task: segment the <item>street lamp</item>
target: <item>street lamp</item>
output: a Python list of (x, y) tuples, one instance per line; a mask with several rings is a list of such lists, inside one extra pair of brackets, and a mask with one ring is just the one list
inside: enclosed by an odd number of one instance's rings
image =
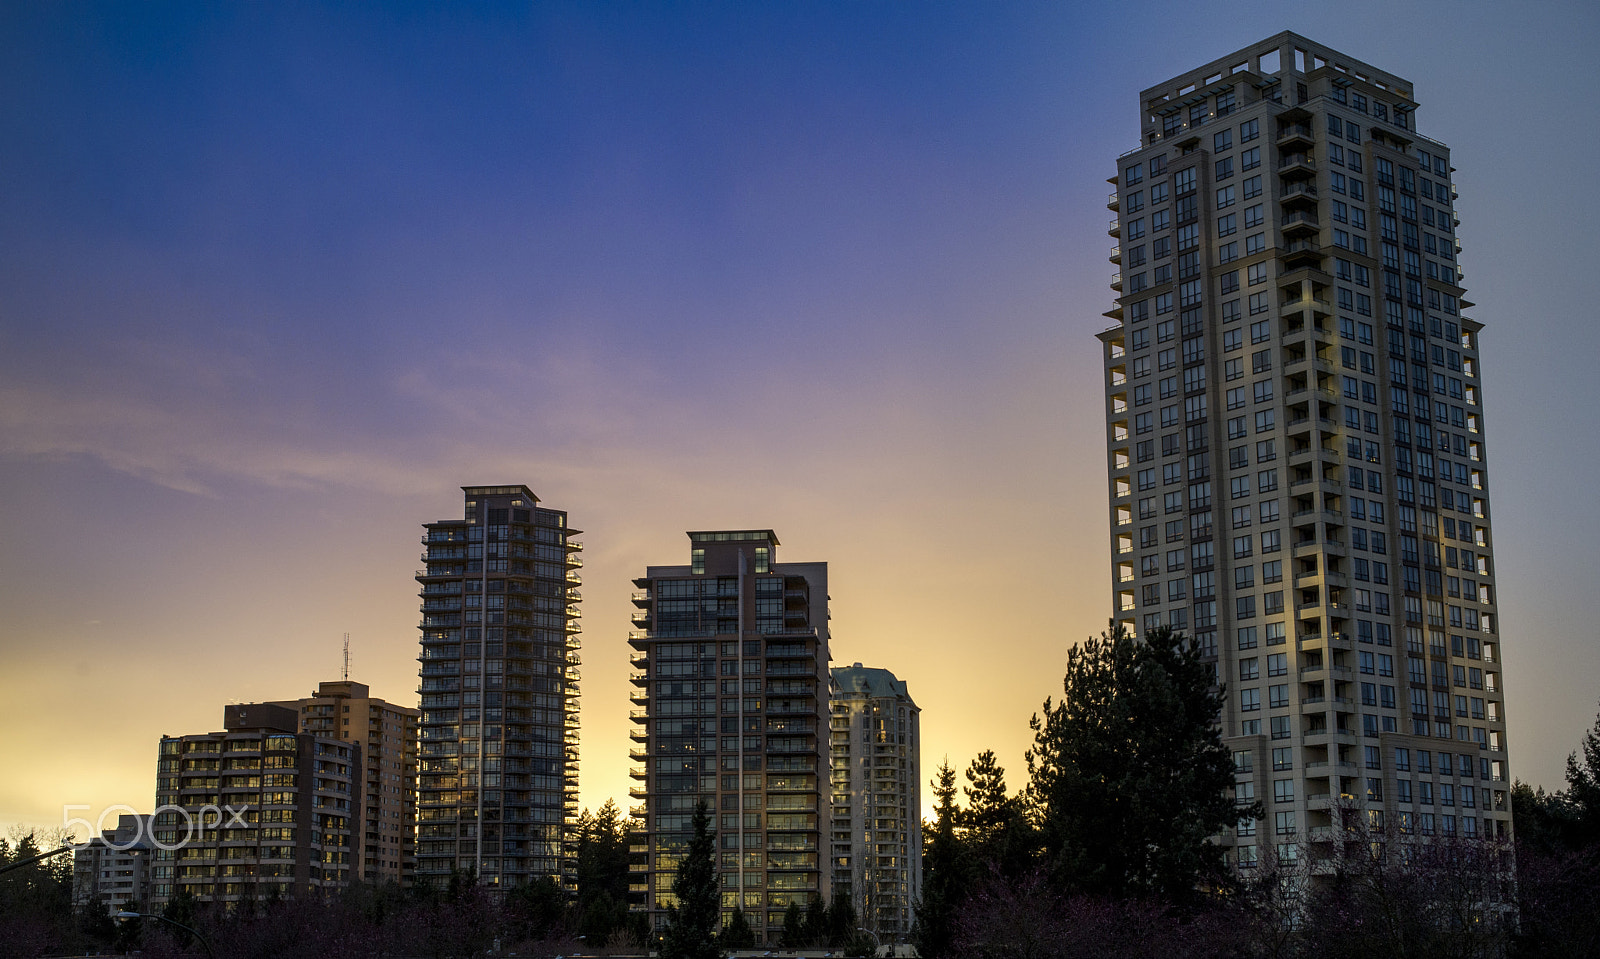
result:
[(122, 921), (145, 918), (158, 920), (167, 923), (192, 935), (203, 945), (207, 953), (212, 959), (216, 959), (216, 955), (208, 940), (196, 930), (188, 926), (158, 914), (146, 914), (135, 911), (124, 910), (118, 912), (114, 918)]

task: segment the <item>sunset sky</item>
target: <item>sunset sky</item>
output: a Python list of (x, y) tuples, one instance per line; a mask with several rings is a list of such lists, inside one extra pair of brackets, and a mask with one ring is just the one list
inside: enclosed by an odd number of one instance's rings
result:
[(1585, 478), (1600, 475), (1597, 229), (1596, 5), (1473, 3), (904, 3), (371, 5), (10, 3), (0, 13), (0, 646), (0, 824), (59, 825), (63, 803), (151, 808), (158, 737), (218, 729), (225, 703), (297, 697), (339, 674), (342, 634), (351, 634), (353, 678), (389, 700), (415, 705), (420, 524), (461, 515), (461, 485), (525, 483), (584, 531), (583, 804), (627, 799), (629, 582), (649, 564), (687, 563), (686, 529), (773, 528), (781, 561), (830, 563), (834, 660), (892, 669), (923, 708), (923, 769), (992, 748), (1020, 786), (1029, 714), (1059, 689), (1068, 645), (1103, 629), (1110, 610), (1100, 331), (1111, 300), (1106, 176), (1137, 141), (1138, 90), (1287, 28), (1414, 82), (1420, 132), (1450, 143), (1459, 172), (1462, 266), (1480, 320), (1512, 774), (1554, 788), (1600, 700), (1600, 640), (1577, 599), (1596, 592), (1600, 507)]

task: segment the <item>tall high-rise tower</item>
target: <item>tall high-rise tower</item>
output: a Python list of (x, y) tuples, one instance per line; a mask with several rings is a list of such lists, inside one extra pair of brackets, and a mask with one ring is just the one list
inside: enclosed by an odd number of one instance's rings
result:
[(1416, 834), (1503, 835), (1510, 831), (1509, 784), (1479, 346), (1481, 323), (1466, 316), (1449, 147), (1419, 134), (1411, 82), (1285, 32), (1141, 92), (1141, 146), (1117, 159), (1111, 197), (1116, 325), (1099, 334), (1105, 355), (1113, 588), (1117, 620), (1133, 631), (1168, 625), (1185, 630), (1213, 661), (1229, 696), (1220, 723), (1236, 757), (1238, 798), (1265, 802), (1266, 821), (1242, 824), (1227, 840), (1239, 867), (1250, 868), (1268, 843), (1285, 856), (1326, 853), (1341, 806), (1364, 808), (1388, 828)]
[(418, 796), (417, 879), (438, 884), (454, 870), (472, 870), (489, 885), (513, 885), (541, 876), (562, 876), (564, 825), (577, 814), (578, 708), (578, 543), (563, 511), (545, 509), (527, 486), (465, 487), (465, 518), (425, 524), (421, 598), (421, 706)]
[(891, 671), (856, 664), (832, 669), (831, 712), (831, 859), (834, 891), (848, 895), (863, 928), (875, 933), (881, 944), (906, 940), (911, 930), (914, 904), (921, 893), (920, 712), (905, 686)]
[(664, 920), (676, 867), (689, 841), (693, 808), (703, 798), (711, 808), (717, 839), (724, 923), (739, 905), (758, 936), (772, 943), (783, 927), (786, 907), (829, 898), (829, 872), (821, 868), (827, 745), (829, 643), (826, 563), (776, 563), (777, 538), (771, 530), (692, 532), (690, 565), (650, 567), (635, 583), (636, 624), (643, 628), (630, 633), (636, 701), (632, 776), (643, 781), (629, 792), (645, 801), (631, 810), (646, 849), (635, 908), (646, 908), (656, 926)]

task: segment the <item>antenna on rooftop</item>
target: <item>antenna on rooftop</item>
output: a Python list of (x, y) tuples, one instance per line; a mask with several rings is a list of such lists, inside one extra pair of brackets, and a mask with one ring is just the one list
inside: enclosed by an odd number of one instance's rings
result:
[(349, 633), (345, 632), (343, 640), (343, 671), (342, 680), (347, 682), (349, 674), (350, 646)]

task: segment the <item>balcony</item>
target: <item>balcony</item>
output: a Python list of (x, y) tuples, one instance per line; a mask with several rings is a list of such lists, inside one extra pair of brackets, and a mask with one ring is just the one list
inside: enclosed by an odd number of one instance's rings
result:
[(1110, 219), (1108, 227), (1108, 234), (1112, 236), (1120, 238), (1121, 232), (1120, 221), (1117, 219)]
[(1280, 220), (1280, 228), (1285, 236), (1304, 236), (1314, 234), (1320, 230), (1320, 221), (1316, 211), (1296, 211), (1283, 216)]
[[(1289, 460), (1291, 466), (1301, 466), (1319, 462), (1331, 465), (1338, 465), (1340, 460), (1338, 451), (1325, 447), (1309, 447), (1290, 451)], [(1297, 517), (1304, 513), (1315, 513), (1314, 509), (1295, 513)]]
[(1123, 281), (1121, 271), (1113, 274), (1110, 283), (1110, 287), (1120, 292), (1123, 288)]
[(1280, 129), (1276, 143), (1280, 149), (1293, 149), (1306, 150), (1311, 148), (1314, 144), (1314, 132), (1309, 124), (1294, 123), (1286, 124)]
[(1291, 314), (1311, 310), (1315, 315), (1326, 316), (1332, 313), (1332, 305), (1330, 301), (1313, 297), (1303, 297), (1287, 300), (1280, 305), (1280, 313)]
[(644, 606), (648, 604), (652, 601), (652, 596), (650, 590), (638, 590), (631, 593), (631, 601), (638, 606)]
[(1292, 153), (1282, 157), (1277, 171), (1282, 178), (1310, 178), (1316, 175), (1315, 159), (1308, 153)]
[(1279, 199), (1281, 203), (1300, 202), (1308, 202), (1315, 203), (1319, 196), (1317, 187), (1310, 181), (1296, 181), (1286, 185), (1280, 194)]
[(1113, 211), (1118, 211), (1120, 204), (1119, 197), (1116, 192), (1113, 192), (1108, 195), (1107, 202), (1107, 208)]
[(1310, 266), (1319, 267), (1323, 256), (1320, 245), (1312, 240), (1296, 240), (1287, 243), (1280, 247), (1280, 257), (1287, 268), (1293, 268), (1303, 266)]

